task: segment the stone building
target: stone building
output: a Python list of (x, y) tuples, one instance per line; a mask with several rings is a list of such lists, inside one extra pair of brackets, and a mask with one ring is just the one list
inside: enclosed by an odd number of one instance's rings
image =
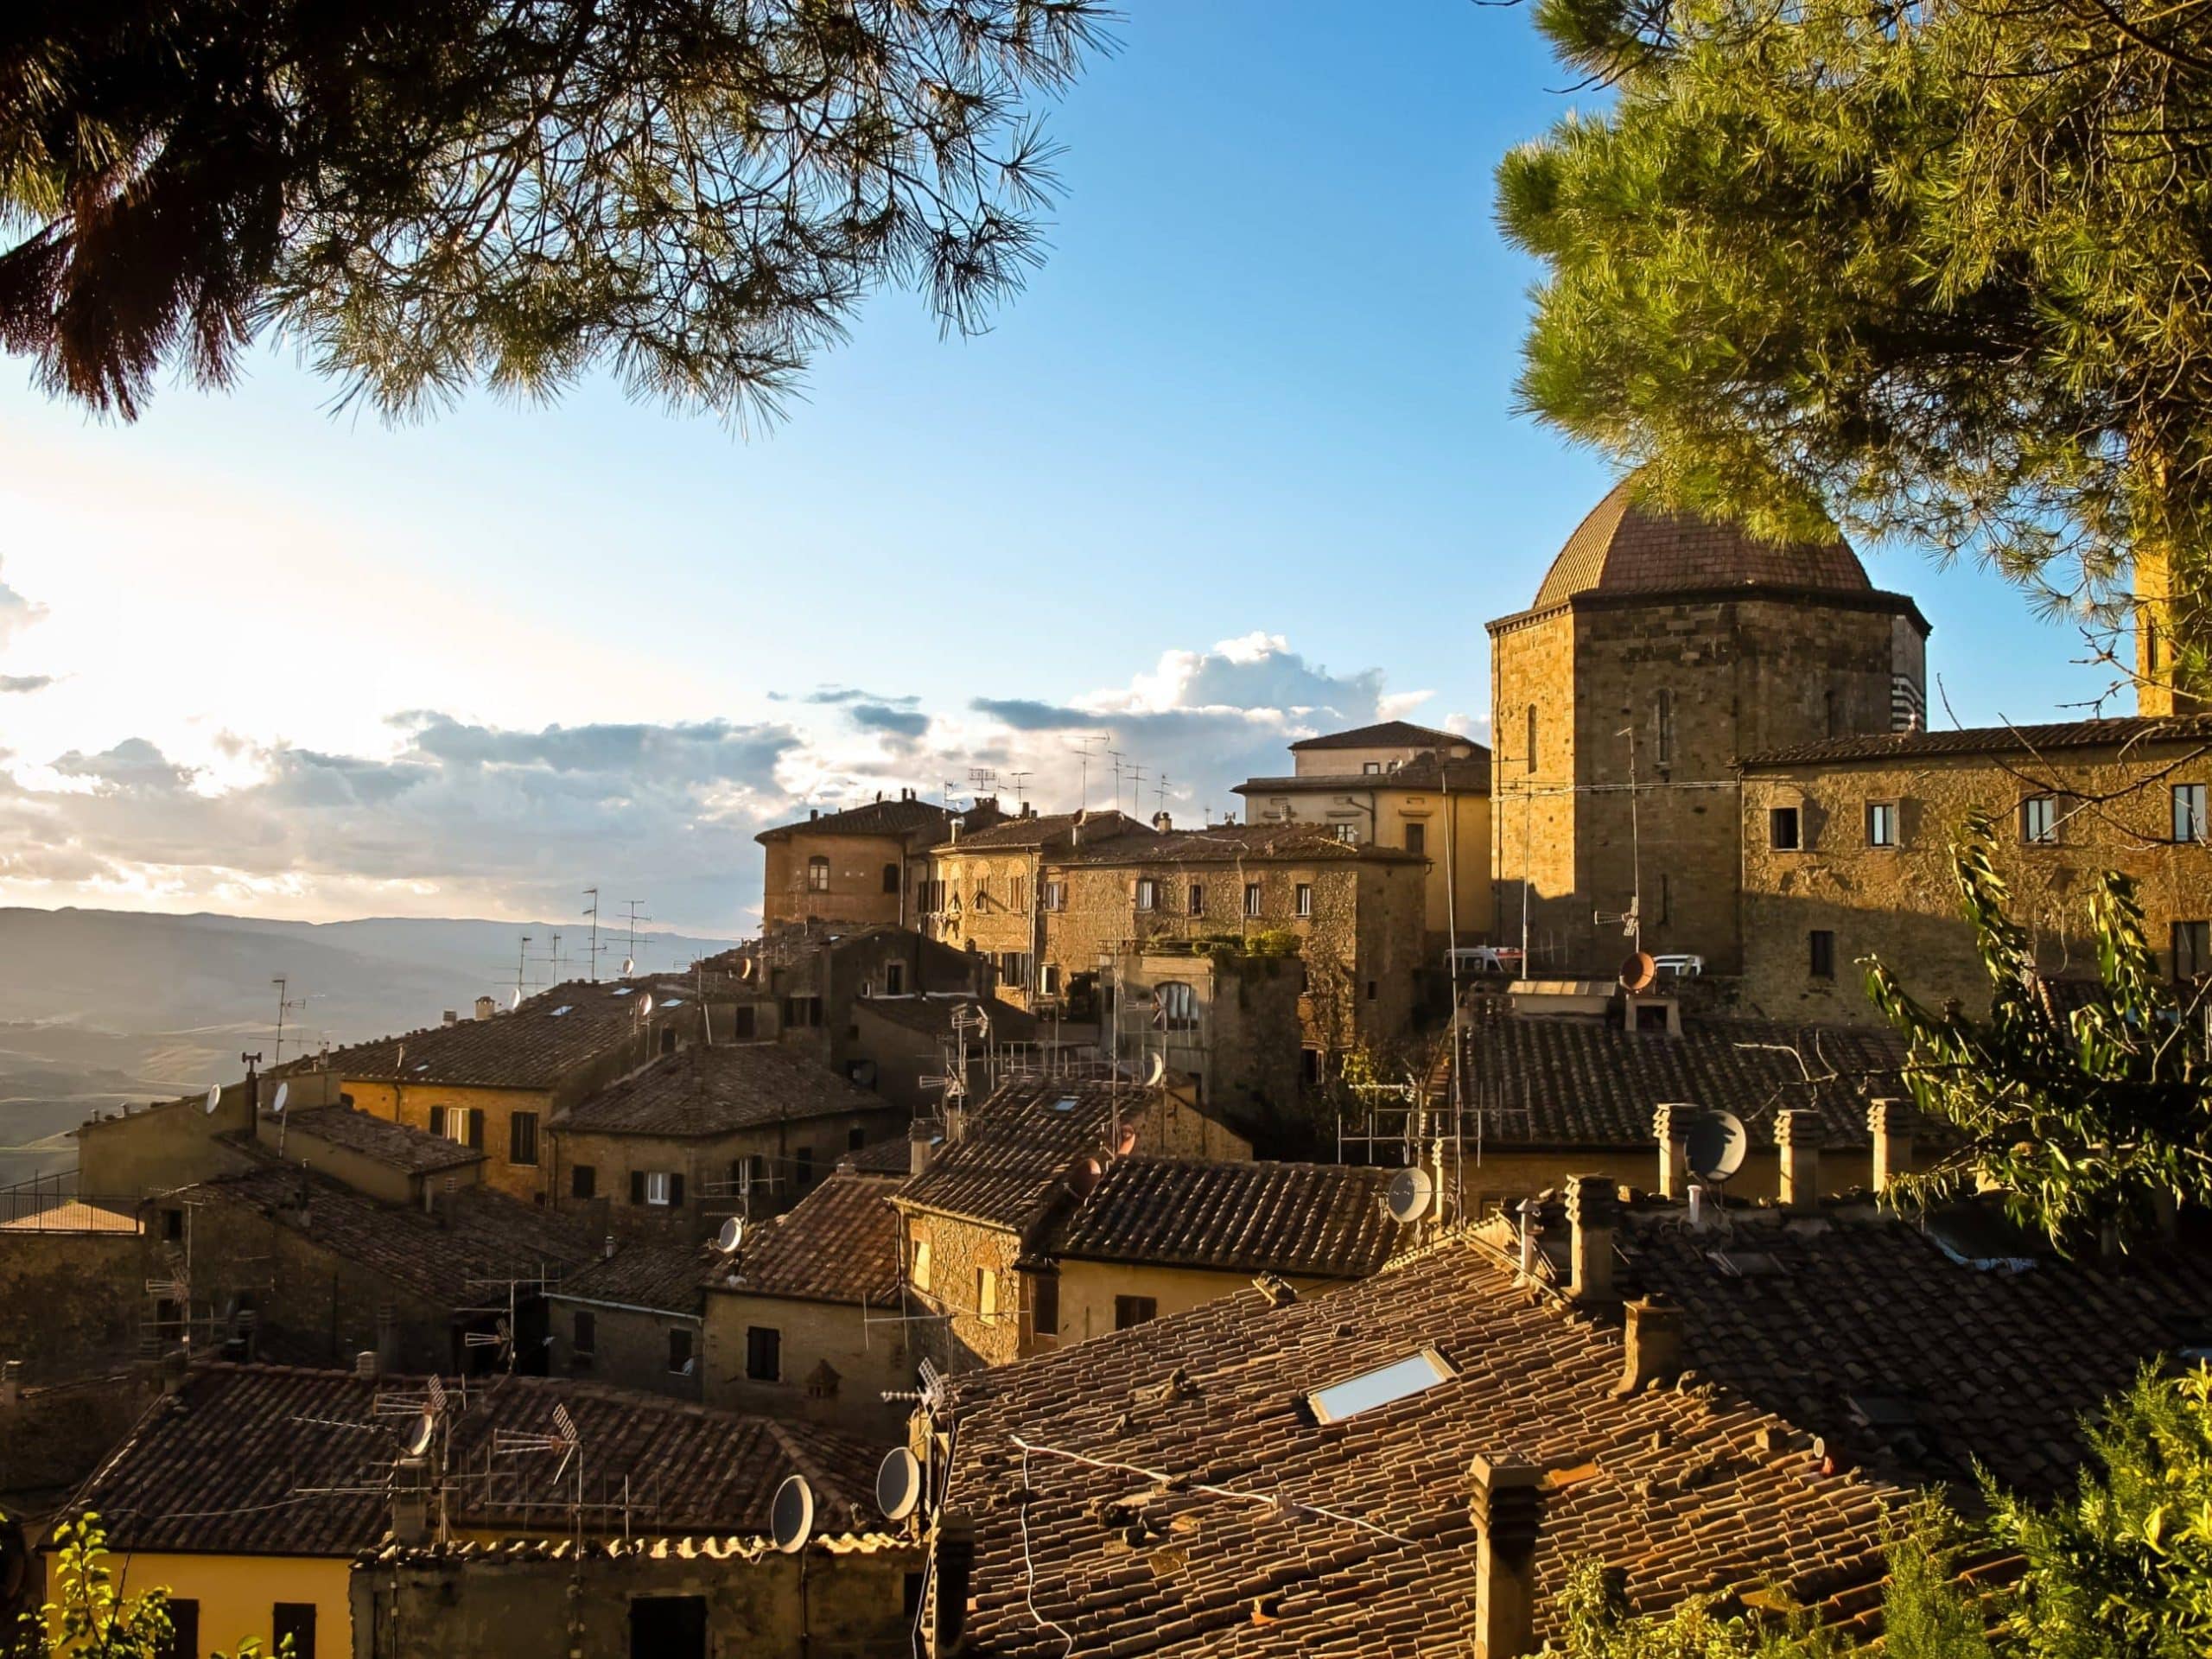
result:
[(713, 1261), (700, 1278), (705, 1299), (704, 1386), (709, 1404), (824, 1423), (865, 1436), (899, 1440), (906, 1410), (883, 1400), (884, 1391), (912, 1389), (919, 1347), (909, 1341), (902, 1287), (899, 1216), (887, 1200), (906, 1170), (887, 1176), (842, 1168), (792, 1209), (750, 1230), (734, 1255)]
[(1306, 1044), (1301, 1013), (1307, 982), (1301, 957), (1243, 950), (1236, 939), (1128, 950), (1116, 957), (1100, 1012), (1109, 1033), (1102, 1045), (1132, 1063), (1158, 1055), (1168, 1070), (1191, 1078), (1201, 1105), (1273, 1150), (1283, 1142), (1304, 1082), (1319, 1077), (1319, 1049)]
[(478, 999), (476, 1017), (340, 1049), (298, 1067), (297, 1078), (334, 1077), (343, 1103), (483, 1153), (485, 1183), (518, 1198), (548, 1204), (562, 1195), (551, 1168), (550, 1127), (557, 1112), (652, 1058), (698, 1040), (703, 1030), (699, 997), (683, 978), (657, 976), (621, 981), (566, 982), (524, 1000), (510, 1013), (499, 1013), (490, 997)]
[(1039, 816), (1029, 808), (1013, 819), (941, 842), (932, 849), (921, 919), (932, 938), (982, 957), (995, 969), (1001, 995), (1025, 1007), (1065, 995), (1065, 962), (1053, 937), (1055, 910), (1052, 888), (1070, 855), (1126, 837), (1147, 837), (1154, 833), (1147, 825), (1116, 810)]
[(912, 1116), (781, 1044), (740, 1041), (688, 1048), (653, 1061), (568, 1106), (552, 1122), (548, 1159), (553, 1189), (562, 1207), (599, 1206), (612, 1230), (696, 1245), (730, 1215), (761, 1216), (789, 1206), (829, 1173), (842, 1156), (874, 1141), (904, 1138)]
[(1236, 786), (1251, 822), (1313, 823), (1348, 840), (1399, 848), (1430, 861), (1424, 893), (1427, 961), (1439, 962), (1454, 936), (1463, 945), (1487, 942), (1493, 925), (1493, 891), (1490, 873), (1491, 759), (1487, 747), (1449, 732), (1392, 721), (1294, 742), (1292, 776), (1251, 779)]
[(1529, 944), (1530, 969), (1611, 975), (1630, 944), (1622, 917), (1635, 908), (1645, 950), (1700, 955), (1711, 971), (1734, 972), (1740, 963), (1738, 759), (1821, 741), (1924, 725), (1926, 621), (1909, 597), (1873, 588), (1853, 551), (1839, 537), (1822, 544), (1776, 548), (1729, 526), (1662, 513), (1637, 502), (1632, 479), (1613, 490), (1573, 531), (1526, 610), (1491, 621), (1493, 719), (1492, 853), (1497, 937)]
[(631, 1240), (547, 1287), (545, 1295), (551, 1344), (549, 1372), (693, 1402), (702, 1398), (702, 1292), (699, 1284), (707, 1263), (698, 1247), (653, 1240)]
[[(353, 1653), (454, 1649), (423, 1629), (419, 1600), (398, 1626), (381, 1620), (372, 1599), (366, 1627), (354, 1625), (354, 1562), (373, 1549), (423, 1548), (439, 1539), (526, 1552), (535, 1545), (689, 1535), (743, 1542), (725, 1569), (761, 1552), (778, 1485), (800, 1473), (814, 1490), (817, 1530), (829, 1538), (880, 1525), (870, 1495), (879, 1451), (833, 1432), (568, 1382), (507, 1376), (491, 1385), (444, 1382), (429, 1452), (408, 1459), (379, 1426), (411, 1424), (429, 1400), (428, 1378), (266, 1365), (207, 1365), (186, 1372), (69, 1503), (101, 1514), (118, 1558), (130, 1560), (132, 1584), (167, 1586), (182, 1652), (203, 1652), (257, 1637), (268, 1650), (289, 1635), (295, 1659), (339, 1659)], [(764, 1630), (801, 1628), (793, 1576), (777, 1579), (777, 1604), (758, 1611)], [(493, 1652), (556, 1651), (518, 1635)], [(580, 1459), (563, 1458), (563, 1417), (573, 1429)], [(556, 1627), (573, 1604), (557, 1589), (551, 1596)], [(897, 1595), (896, 1583), (883, 1588), (874, 1606)], [(522, 1440), (545, 1449), (518, 1452)]]
[(1924, 1004), (1986, 1002), (1988, 983), (1960, 908), (1949, 861), (1949, 838), (1972, 810), (1991, 814), (1998, 828), (1996, 862), (2012, 893), (2012, 917), (2033, 934), (2039, 965), (2052, 977), (2096, 974), (2085, 905), (2096, 872), (2113, 868), (2134, 876), (2152, 947), (2177, 980), (2212, 974), (2212, 716), (2082, 721), (2053, 725), (1893, 734), (1808, 742), (1757, 753), (1741, 765), (1745, 1003), (1787, 1020), (1872, 1021), (1879, 1018), (1865, 995), (1861, 958), (1880, 956)]
[(982, 829), (1002, 817), (995, 800), (979, 801), (963, 813), (921, 799), (906, 789), (894, 801), (881, 798), (840, 811), (810, 810), (807, 819), (762, 830), (755, 838), (766, 849), (762, 917), (765, 931), (812, 923), (847, 926), (872, 924), (912, 927), (918, 912), (919, 883), (926, 874), (926, 853), (960, 826)]

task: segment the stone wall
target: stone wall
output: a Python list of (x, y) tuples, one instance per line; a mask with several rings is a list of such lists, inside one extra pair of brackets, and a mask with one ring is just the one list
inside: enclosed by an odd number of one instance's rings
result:
[[(918, 1350), (910, 1344), (899, 1305), (864, 1312), (858, 1306), (768, 1297), (717, 1288), (708, 1293), (702, 1374), (705, 1402), (710, 1406), (826, 1425), (889, 1445), (900, 1439), (910, 1406), (883, 1402), (883, 1391), (913, 1389)], [(756, 1326), (778, 1332), (781, 1374), (772, 1381), (747, 1376), (748, 1331)], [(825, 1365), (837, 1375), (834, 1388), (818, 1369)]]
[[(1014, 1272), (1014, 1262), (1023, 1255), (1020, 1238), (1010, 1230), (931, 1212), (904, 1211), (908, 1281), (928, 1310), (950, 1317), (912, 1326), (926, 1353), (951, 1375), (1010, 1363), (1029, 1351), (1024, 1336), (1033, 1312), (1028, 1275)], [(978, 1274), (985, 1269), (996, 1274), (998, 1305), (995, 1316), (985, 1318), (978, 1306)], [(925, 1287), (913, 1280), (911, 1266), (917, 1241), (928, 1242), (931, 1261), (929, 1281)]]
[[(351, 1575), (355, 1652), (381, 1659), (505, 1659), (513, 1655), (654, 1656), (654, 1659), (904, 1659), (911, 1651), (912, 1607), (922, 1567), (920, 1547), (882, 1537), (860, 1548), (824, 1543), (788, 1556), (753, 1540), (645, 1541), (626, 1547), (591, 1546), (576, 1560), (542, 1554), (457, 1548), (362, 1561)], [(687, 1650), (667, 1641), (633, 1643), (633, 1606), (651, 1598), (698, 1598), (702, 1645)]]
[[(702, 1324), (699, 1318), (549, 1295), (546, 1300), (552, 1346), (549, 1357), (549, 1373), (693, 1402), (702, 1399), (705, 1365)], [(690, 1369), (671, 1371), (671, 1332), (678, 1330), (690, 1335)], [(577, 1348), (575, 1325), (579, 1313), (589, 1313), (594, 1323), (593, 1346), (588, 1355)]]
[(12, 1400), (0, 1389), (0, 1511), (34, 1522), (53, 1514), (130, 1432), (142, 1414), (162, 1392), (161, 1367), (146, 1361), (118, 1371), (50, 1386), (22, 1388)]
[[(1255, 1295), (1253, 1274), (1133, 1262), (1109, 1262), (1062, 1259), (1058, 1264), (1059, 1286), (1058, 1346), (1065, 1346), (1116, 1330), (1117, 1297), (1148, 1298), (1155, 1306), (1155, 1317), (1167, 1317), (1233, 1294)], [(1320, 1294), (1343, 1282), (1309, 1277), (1290, 1281), (1301, 1295)]]
[[(765, 842), (763, 925), (767, 929), (806, 923), (911, 925), (906, 889), (907, 855), (902, 836), (813, 833), (802, 825), (787, 836)], [(817, 856), (829, 861), (828, 891), (812, 891), (807, 885), (810, 861)], [(890, 891), (885, 891), (887, 868), (896, 874)]]
[[(1247, 956), (1225, 950), (1130, 953), (1117, 959), (1117, 974), (1125, 995), (1122, 1020), (1125, 1053), (1140, 1051), (1161, 1054), (1168, 1066), (1197, 1080), (1200, 1104), (1269, 1141), (1298, 1106), (1300, 1090), (1300, 1052), (1303, 1038), (1299, 1010), (1306, 982), (1303, 962), (1298, 957)], [(1152, 1017), (1151, 1001), (1160, 984), (1173, 982), (1189, 986), (1197, 1012), (1194, 1029), (1161, 1030)]]
[(143, 1287), (148, 1277), (167, 1276), (166, 1257), (159, 1241), (134, 1233), (42, 1233), (11, 1229), (0, 1231), (0, 1360), (21, 1360), (25, 1384), (79, 1377), (130, 1360), (139, 1353), (142, 1329), (152, 1311)]
[[(2110, 868), (2136, 877), (2151, 944), (2170, 969), (2172, 924), (2212, 918), (2212, 846), (2171, 842), (2171, 786), (2212, 781), (2212, 761), (2171, 743), (2130, 751), (2053, 751), (2048, 757), (1920, 756), (1901, 761), (1762, 767), (1746, 775), (1741, 833), (1746, 945), (1742, 1001), (1770, 1018), (1877, 1023), (1879, 1018), (1865, 995), (1859, 958), (1878, 955), (1897, 969), (1909, 990), (1931, 1007), (1954, 996), (1976, 1012), (1986, 1007), (1988, 987), (1959, 904), (1949, 866), (1948, 837), (1974, 808), (1993, 812), (1997, 823), (1996, 866), (2012, 887), (2014, 918), (2033, 933), (2039, 963), (2049, 971), (2094, 976), (2095, 967), (2085, 908), (2094, 873)], [(2031, 845), (2022, 833), (2021, 801), (2060, 787), (2057, 842)], [(1868, 846), (1868, 804), (1896, 805), (1899, 844), (1890, 849)], [(1772, 848), (1770, 812), (1779, 805), (1799, 809), (1801, 850)], [(1832, 976), (1814, 975), (1811, 936), (1816, 930), (1832, 935)]]
[[(556, 1097), (554, 1091), (540, 1089), (505, 1089), (424, 1083), (402, 1084), (348, 1078), (344, 1091), (356, 1107), (379, 1117), (430, 1134), (434, 1108), (447, 1113), (473, 1109), (483, 1112), (482, 1150), (486, 1160), (480, 1167), (481, 1182), (525, 1202), (545, 1202), (551, 1195), (550, 1130)], [(538, 1163), (521, 1166), (511, 1160), (512, 1116), (520, 1111), (537, 1114)]]

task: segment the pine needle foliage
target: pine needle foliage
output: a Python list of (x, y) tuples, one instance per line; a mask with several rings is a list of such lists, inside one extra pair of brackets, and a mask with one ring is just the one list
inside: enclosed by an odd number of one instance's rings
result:
[(29, 358), (53, 395), (135, 419), (165, 367), (207, 386), (231, 384), (247, 345), (265, 333), (293, 342), (317, 368), (390, 418), (423, 415), (476, 385), (524, 397), (552, 397), (592, 366), (609, 368), (633, 396), (741, 423), (773, 411), (868, 294), (890, 284), (920, 289), (947, 329), (976, 330), (1040, 259), (1053, 156), (1030, 106), (1067, 86), (1106, 39), (1097, 0), (31, 0), (0, 14), (0, 346)]

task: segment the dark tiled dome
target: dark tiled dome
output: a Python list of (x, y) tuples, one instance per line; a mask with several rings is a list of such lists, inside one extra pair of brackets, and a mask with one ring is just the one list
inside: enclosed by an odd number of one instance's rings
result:
[(1632, 479), (1616, 486), (1578, 526), (1550, 568), (1530, 608), (1543, 611), (1585, 592), (1658, 594), (1755, 586), (1862, 593), (1872, 587), (1857, 556), (1840, 536), (1824, 543), (1777, 544), (1760, 540), (1738, 527), (1661, 512), (1632, 501)]

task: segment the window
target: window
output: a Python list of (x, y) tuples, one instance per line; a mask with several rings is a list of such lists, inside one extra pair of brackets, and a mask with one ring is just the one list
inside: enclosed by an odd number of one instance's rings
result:
[(2212, 971), (2212, 924), (2203, 920), (2177, 921), (2171, 925), (2172, 972), (2176, 979), (2192, 978)]
[(1201, 917), (1205, 914), (1205, 887), (1203, 883), (1195, 881), (1189, 884), (1187, 896), (1188, 900), (1187, 913), (1193, 918)]
[(749, 1326), (747, 1332), (746, 1376), (752, 1381), (772, 1382), (781, 1381), (780, 1332), (778, 1328)]
[(1136, 885), (1136, 909), (1141, 912), (1149, 912), (1157, 908), (1158, 882), (1152, 879), (1140, 879)]
[(1118, 1295), (1115, 1298), (1115, 1329), (1118, 1331), (1128, 1329), (1154, 1320), (1157, 1316), (1157, 1300), (1152, 1297)]
[(203, 1651), (200, 1645), (200, 1602), (194, 1599), (169, 1597), (165, 1605), (169, 1618), (170, 1633), (155, 1648), (156, 1659), (199, 1659)]
[(784, 1025), (791, 1028), (814, 1028), (820, 1025), (821, 1001), (819, 996), (811, 994), (786, 996), (784, 1004)]
[(668, 1332), (668, 1370), (671, 1374), (690, 1375), (693, 1368), (693, 1332), (687, 1327), (672, 1327)]
[(1773, 807), (1769, 810), (1770, 845), (1773, 850), (1798, 850), (1801, 846), (1801, 822), (1800, 809), (1795, 806)]
[(1359, 839), (1359, 827), (1357, 820), (1346, 820), (1332, 823), (1329, 827), (1333, 838), (1340, 842), (1350, 845), (1357, 845)]
[(1322, 1077), (1322, 1052), (1318, 1047), (1306, 1046), (1300, 1050), (1301, 1080), (1307, 1084), (1319, 1084)]
[(572, 1349), (579, 1357), (589, 1357), (595, 1354), (595, 1315), (592, 1311), (580, 1310), (574, 1314), (572, 1333)]
[(2207, 815), (2207, 786), (2202, 784), (2174, 785), (2171, 791), (2172, 839), (2177, 842), (2202, 842), (2208, 838)]
[(917, 1232), (910, 1238), (911, 1250), (910, 1276), (915, 1289), (926, 1292), (931, 1288), (931, 1256), (930, 1240)]
[(976, 1268), (976, 1307), (979, 1317), (987, 1324), (995, 1322), (999, 1313), (1000, 1274), (995, 1270), (986, 1266)]
[(1058, 1282), (1056, 1274), (1046, 1272), (1035, 1274), (1032, 1280), (1033, 1292), (1032, 1325), (1034, 1335), (1048, 1337), (1057, 1335), (1059, 1328), (1058, 1298)]
[(1537, 770), (1538, 715), (1536, 706), (1531, 702), (1526, 711), (1525, 747), (1524, 753), (1525, 771), (1532, 775)]
[(445, 1137), (448, 1133), (448, 1109), (445, 1106), (434, 1104), (429, 1109), (429, 1134), (437, 1137)]
[(1296, 913), (1300, 918), (1311, 918), (1313, 912), (1313, 888), (1310, 884), (1300, 883), (1295, 887)]
[(899, 961), (891, 961), (885, 964), (884, 989), (886, 995), (896, 996), (904, 995), (906, 981), (906, 963)]
[(898, 894), (901, 890), (902, 884), (899, 866), (894, 862), (887, 862), (883, 865), (881, 874), (881, 891), (887, 894)]
[(732, 1037), (740, 1039), (753, 1039), (757, 1033), (756, 1007), (751, 1004), (744, 1004), (734, 1008), (732, 1027)]
[(1048, 912), (1058, 912), (1065, 909), (1065, 885), (1064, 880), (1053, 880), (1044, 882), (1041, 888), (1043, 908)]
[(588, 1200), (595, 1196), (595, 1166), (580, 1164), (572, 1166), (570, 1185), (572, 1199)]
[(1061, 970), (1058, 964), (1046, 963), (1040, 969), (1039, 974), (1039, 989), (1040, 994), (1046, 995), (1058, 995), (1061, 987)]
[(2021, 803), (2022, 835), (2025, 842), (2039, 844), (2055, 843), (2057, 839), (2057, 804), (2055, 796), (2030, 797)]
[(1370, 978), (1365, 984), (1365, 999), (1370, 1001), (1376, 1001), (1378, 995), (1378, 982)]
[(682, 1198), (682, 1177), (669, 1172), (632, 1172), (632, 1203), (662, 1207), (681, 1205)]
[(1244, 915), (1249, 918), (1258, 918), (1263, 914), (1262, 885), (1254, 881), (1244, 885)]
[(1669, 874), (1662, 872), (1660, 877), (1660, 891), (1659, 925), (1665, 925), (1671, 924), (1671, 882)]
[(1824, 720), (1826, 736), (1834, 737), (1840, 734), (1839, 703), (1836, 693), (1832, 689), (1824, 693)]
[(271, 1650), (285, 1651), (284, 1645), (289, 1638), (290, 1659), (315, 1659), (317, 1605), (311, 1603), (277, 1602), (273, 1605), (271, 1620)]
[(1198, 1026), (1197, 1001), (1194, 988), (1187, 982), (1167, 981), (1155, 985), (1154, 995), (1156, 1023), (1161, 1030), (1173, 1033), (1196, 1031)]
[(978, 873), (973, 883), (973, 903), (978, 910), (987, 907), (989, 897), (988, 874)]
[(184, 1236), (184, 1212), (182, 1209), (171, 1207), (163, 1211), (165, 1237), (171, 1242), (181, 1242)]
[[(511, 1113), (509, 1162), (516, 1166), (536, 1166), (538, 1161), (538, 1113), (518, 1110)], [(672, 1028), (666, 1035), (672, 1038)]]
[(803, 1194), (810, 1189), (814, 1182), (814, 1148), (802, 1146), (795, 1150), (795, 1184), (797, 1192)]
[(1670, 766), (1674, 761), (1675, 734), (1674, 696), (1671, 689), (1661, 688), (1656, 691), (1654, 698), (1655, 757), (1656, 764), (1662, 767)]
[(1809, 934), (1809, 970), (1811, 976), (1817, 979), (1832, 980), (1835, 977), (1834, 959), (1834, 935), (1831, 930), (1814, 930)]
[(1408, 823), (1404, 825), (1405, 848), (1411, 854), (1426, 855), (1426, 825), (1419, 823)]
[(630, 1659), (704, 1659), (708, 1650), (706, 1598), (701, 1595), (638, 1595), (629, 1602)]
[(1380, 761), (1369, 761), (1363, 763), (1362, 768), (1363, 774), (1369, 775), (1379, 774), (1384, 770)]
[(862, 1149), (867, 1143), (865, 1128), (861, 1127), (853, 1127), (848, 1130), (848, 1151), (857, 1151)]
[(466, 1145), (472, 1149), (480, 1151), (484, 1149), (486, 1115), (482, 1108), (467, 1108), (463, 1115), (466, 1122)]
[(1423, 1393), (1457, 1374), (1436, 1350), (1426, 1347), (1406, 1357), (1312, 1392), (1306, 1399), (1315, 1418), (1322, 1423), (1340, 1422), (1360, 1413)]
[(817, 855), (810, 858), (808, 862), (806, 887), (809, 892), (825, 893), (830, 889), (830, 861), (824, 856)]
[(1895, 803), (1871, 802), (1866, 805), (1867, 844), (1873, 848), (1895, 848), (1897, 844), (1897, 809)]

